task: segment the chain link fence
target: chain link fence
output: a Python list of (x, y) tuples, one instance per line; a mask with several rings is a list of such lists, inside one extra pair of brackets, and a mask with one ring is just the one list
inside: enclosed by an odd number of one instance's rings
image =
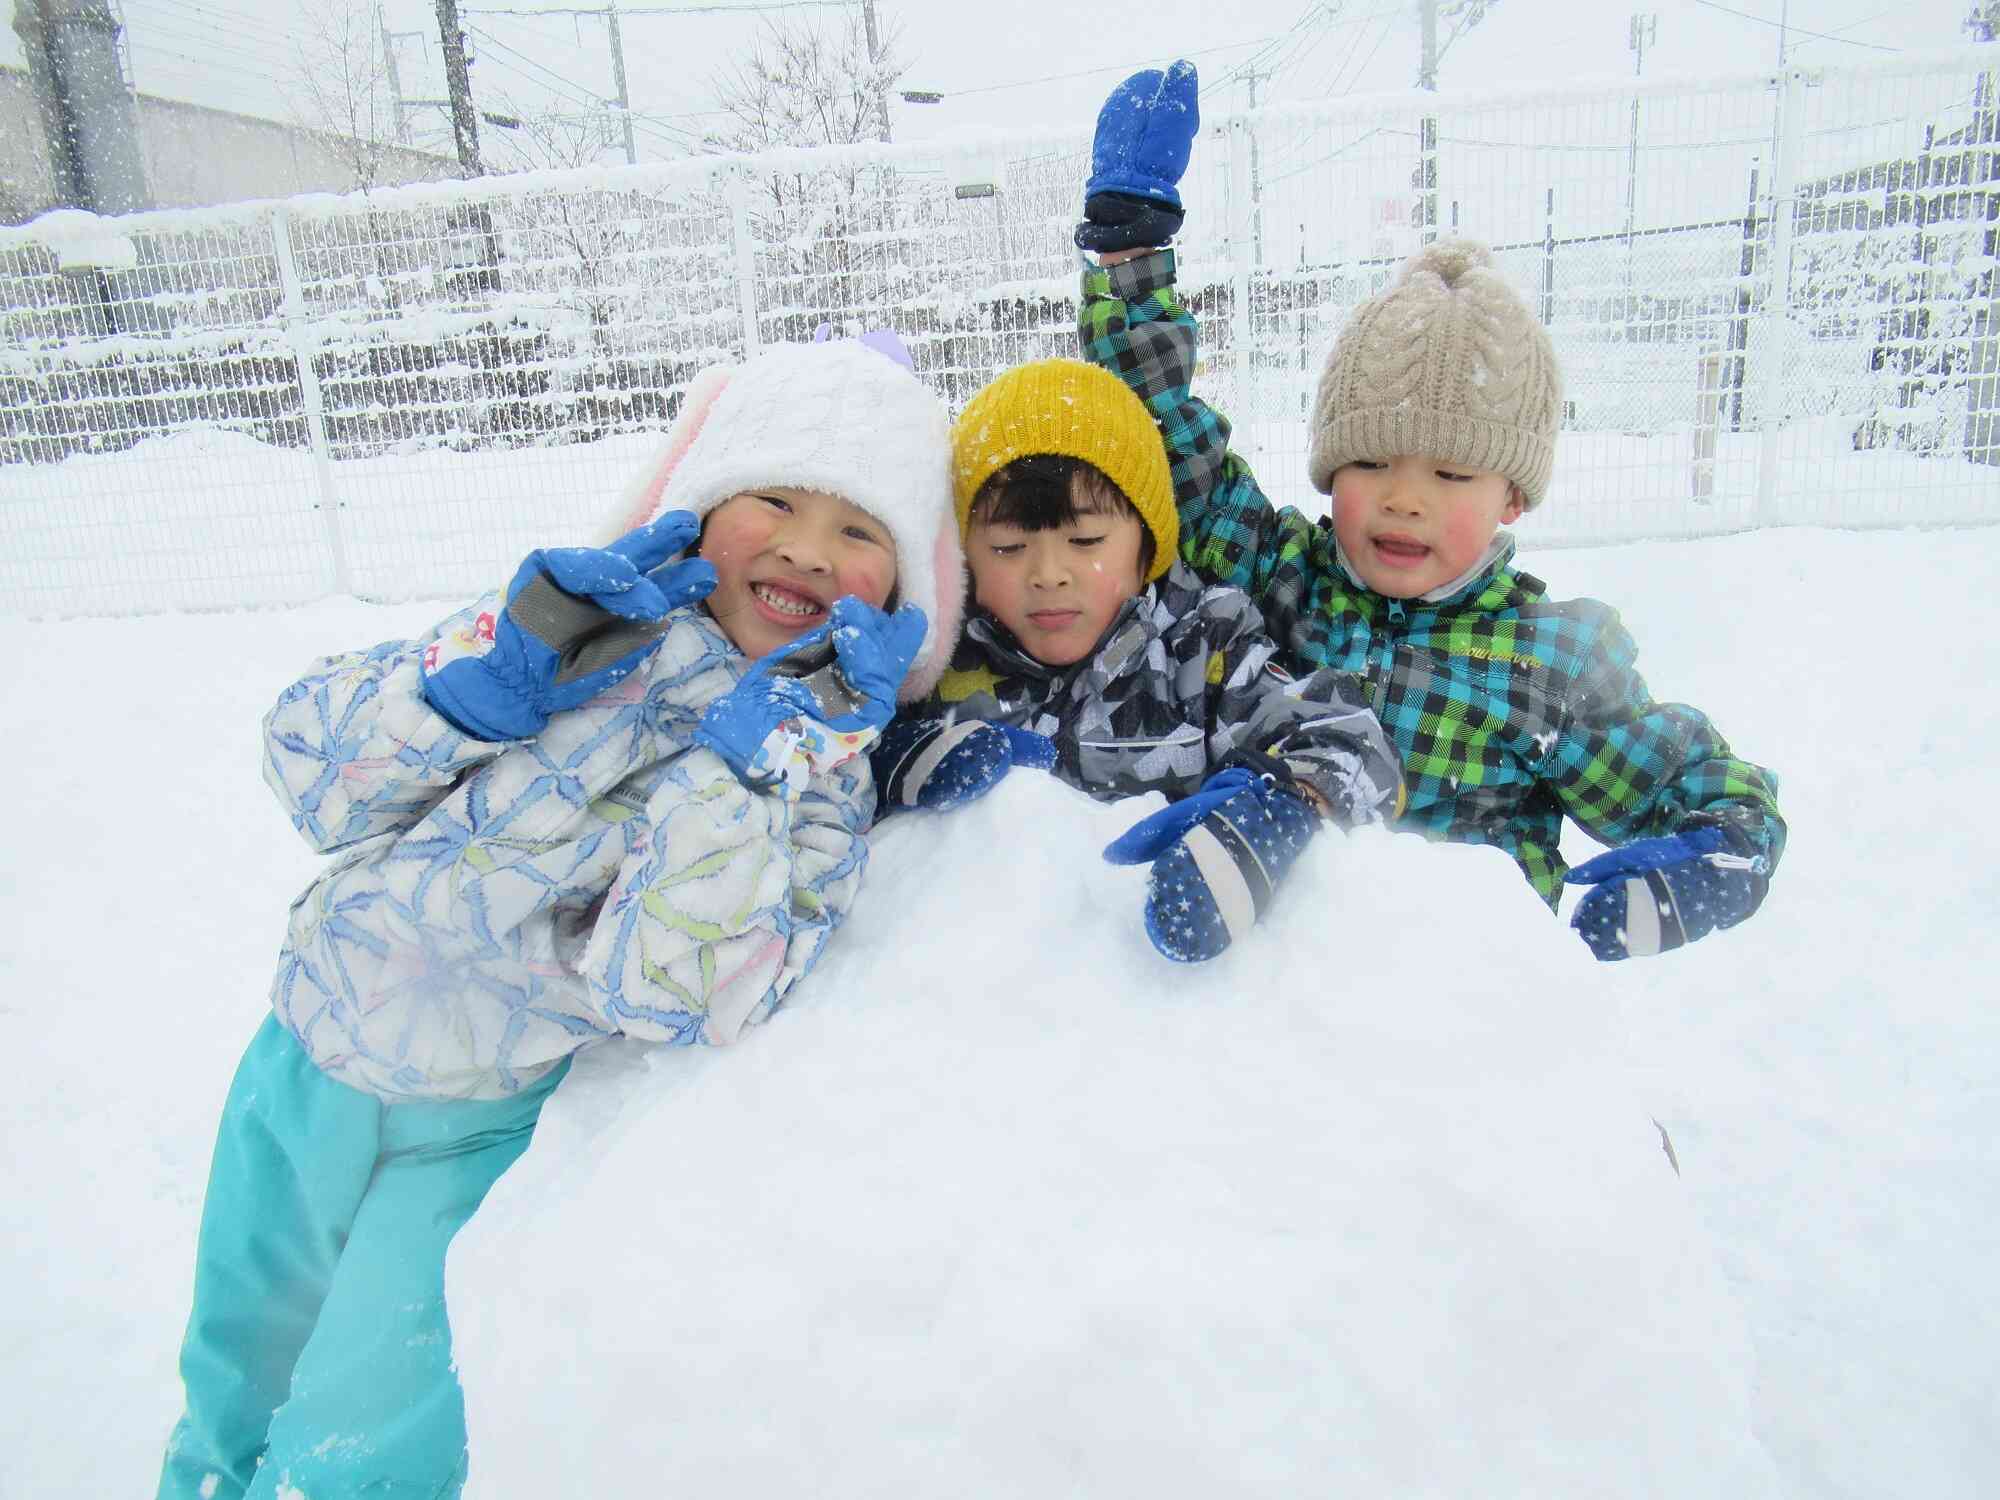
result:
[[(341, 591), (375, 599), (462, 596), (499, 580), (525, 548), (585, 535), (665, 427), (697, 370), (818, 328), (894, 327), (954, 410), (992, 375), (1026, 359), (1075, 353), (1077, 259), (1069, 238), (1088, 165), (1089, 125), (1007, 137), (978, 148), (861, 147), (514, 177), (115, 219), (58, 213), (0, 237), (0, 608), (43, 615), (290, 604)], [(1551, 330), (1566, 376), (1565, 425), (1550, 502), (1522, 524), (1524, 546), (1704, 535), (1769, 524), (1904, 525), (2000, 520), (2000, 183), (1993, 74), (1971, 53), (1857, 68), (1538, 94), (1392, 96), (1212, 119), (1186, 182), (1180, 288), (1204, 327), (1197, 390), (1221, 408), (1273, 498), (1318, 509), (1304, 476), (1305, 418), (1321, 361), (1347, 314), (1431, 236), (1477, 235)]]

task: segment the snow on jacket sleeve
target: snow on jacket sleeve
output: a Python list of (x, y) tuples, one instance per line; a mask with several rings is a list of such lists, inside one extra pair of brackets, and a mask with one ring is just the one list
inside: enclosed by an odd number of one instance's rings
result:
[(420, 821), (468, 768), (489, 760), (506, 748), (469, 738), (432, 709), (422, 689), (423, 652), (447, 636), (475, 633), (478, 620), (498, 606), (496, 595), (451, 616), (417, 641), (389, 641), (367, 650), (324, 657), (282, 693), (263, 723), (265, 780), (308, 843), (321, 853), (339, 849), (382, 833), (410, 828)]
[(1197, 324), (1175, 294), (1175, 252), (1162, 250), (1110, 267), (1089, 267), (1083, 273), (1079, 312), (1079, 336), (1084, 358), (1118, 375), (1149, 406), (1167, 446), (1176, 495), (1183, 560), (1204, 579), (1242, 589), (1254, 599), (1272, 636), (1283, 640), (1310, 609), (1312, 579), (1333, 576), (1337, 567), (1330, 531), (1295, 509), (1275, 507), (1264, 494), (1248, 464), (1228, 447), (1230, 423), (1190, 389), (1198, 347)]
[(1737, 757), (1705, 714), (1689, 705), (1655, 702), (1634, 665), (1638, 647), (1608, 605), (1581, 599), (1565, 606), (1565, 612), (1597, 627), (1584, 667), (1569, 687), (1560, 724), (1539, 770), (1570, 816), (1596, 839), (1613, 846), (1706, 824), (1718, 824), (1740, 836), (1746, 852), (1762, 853), (1774, 868), (1785, 844), (1786, 826), (1776, 803), (1777, 779), (1773, 772)]
[(683, 753), (648, 805), (651, 838), (630, 856), (613, 884), (584, 957), (583, 972), (603, 1024), (627, 1035), (658, 1042), (727, 1044), (775, 1010), (816, 961), (826, 939), (844, 918), (859, 888), (868, 850), (863, 832), (873, 811), (874, 793), (866, 755), (769, 790), (753, 791), (712, 751), (700, 746)]
[(1337, 826), (1350, 827), (1394, 818), (1401, 811), (1402, 781), (1399, 759), (1357, 681), (1350, 675), (1323, 668), (1296, 679), (1278, 663), (1278, 647), (1264, 631), (1261, 614), (1241, 590), (1211, 586), (1177, 628), (1193, 625), (1205, 635), (1206, 714), (1211, 765), (1218, 765), (1236, 750), (1249, 750), (1278, 759), (1319, 795)]

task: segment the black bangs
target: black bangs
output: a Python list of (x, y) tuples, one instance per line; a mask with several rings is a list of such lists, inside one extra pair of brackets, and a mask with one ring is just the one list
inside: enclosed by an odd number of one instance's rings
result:
[(1072, 524), (1087, 516), (1139, 515), (1109, 478), (1090, 463), (1063, 455), (1043, 454), (1019, 458), (998, 470), (980, 487), (971, 511), (978, 521), (1037, 532)]

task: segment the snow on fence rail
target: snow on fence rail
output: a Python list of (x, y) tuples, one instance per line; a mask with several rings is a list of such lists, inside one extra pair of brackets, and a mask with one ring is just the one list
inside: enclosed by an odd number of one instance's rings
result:
[[(1088, 120), (1071, 130), (940, 146), (866, 146), (555, 173), (114, 218), (62, 212), (0, 233), (0, 608), (46, 615), (289, 603), (342, 591), (382, 599), (462, 595), (499, 579), (524, 548), (584, 532), (664, 426), (696, 370), (831, 323), (896, 328), (953, 407), (1011, 363), (1074, 350), (1076, 260), (1068, 242), (1088, 155)], [(1205, 332), (1197, 389), (1230, 415), (1268, 491), (1307, 505), (1303, 418), (1323, 354), (1346, 315), (1428, 237), (1453, 230), (1482, 237), (1552, 331), (1567, 375), (1565, 426), (1552, 502), (1525, 525), (1529, 546), (1713, 533), (1767, 524), (1893, 525), (2000, 520), (2000, 185), (1993, 72), (1971, 51), (1863, 67), (1473, 95), (1391, 95), (1212, 119), (1190, 172), (1180, 283)]]

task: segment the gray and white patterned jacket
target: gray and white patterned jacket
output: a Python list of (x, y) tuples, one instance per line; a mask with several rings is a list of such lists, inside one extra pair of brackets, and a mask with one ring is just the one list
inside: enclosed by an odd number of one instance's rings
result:
[(1057, 743), (1057, 776), (1103, 801), (1158, 791), (1175, 800), (1191, 793), (1235, 751), (1253, 751), (1276, 758), (1320, 795), (1337, 824), (1351, 826), (1393, 818), (1400, 808), (1401, 780), (1396, 755), (1351, 676), (1327, 669), (1296, 679), (1282, 667), (1255, 603), (1239, 589), (1207, 586), (1178, 562), (1162, 578), (1126, 601), (1092, 654), (1076, 664), (1055, 668), (1036, 661), (993, 616), (974, 607), (950, 667), (929, 703), (904, 712), (933, 717), (949, 714), (1023, 727), (1047, 735)]

